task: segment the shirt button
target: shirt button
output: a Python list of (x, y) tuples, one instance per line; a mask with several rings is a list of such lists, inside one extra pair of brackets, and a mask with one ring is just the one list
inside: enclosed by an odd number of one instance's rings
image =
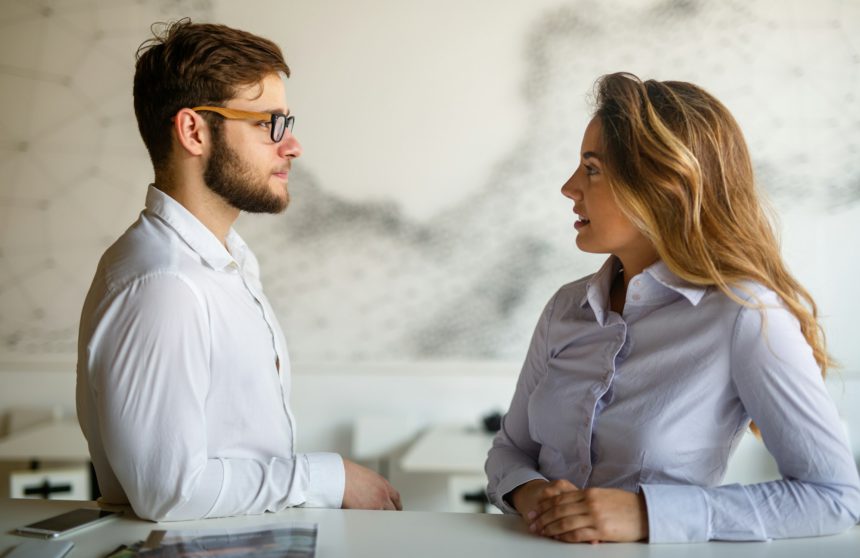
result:
[(640, 300), (640, 298), (641, 298), (639, 294), (634, 294), (633, 296), (632, 294), (632, 299), (636, 301)]
[(636, 279), (638, 280), (634, 280), (633, 285), (637, 287), (640, 286), (641, 283), (640, 280)]

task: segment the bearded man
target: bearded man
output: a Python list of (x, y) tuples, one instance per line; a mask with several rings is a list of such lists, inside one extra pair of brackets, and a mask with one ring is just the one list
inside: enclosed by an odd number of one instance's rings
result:
[(161, 521), (262, 513), (294, 506), (401, 509), (399, 494), (384, 478), (334, 453), (295, 453), (295, 422), (290, 409), (290, 364), (284, 335), (263, 291), (256, 257), (232, 227), (240, 212), (279, 213), (289, 205), (288, 180), (292, 162), (303, 150), (292, 131), (294, 119), (284, 94), (289, 69), (278, 46), (266, 39), (221, 25), (197, 24), (184, 20), (169, 26), (138, 49), (133, 96), (138, 126), (155, 171), (140, 218), (103, 254), (84, 305), (80, 324), (77, 371), (77, 413), (87, 441), (104, 503), (130, 505), (139, 517)]

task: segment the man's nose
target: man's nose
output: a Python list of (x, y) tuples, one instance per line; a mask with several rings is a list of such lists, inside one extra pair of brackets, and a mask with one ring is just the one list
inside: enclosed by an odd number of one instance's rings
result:
[(287, 131), (281, 141), (279, 147), (279, 153), (281, 157), (291, 157), (296, 158), (301, 156), (303, 152), (303, 148), (301, 144), (295, 136), (291, 132)]

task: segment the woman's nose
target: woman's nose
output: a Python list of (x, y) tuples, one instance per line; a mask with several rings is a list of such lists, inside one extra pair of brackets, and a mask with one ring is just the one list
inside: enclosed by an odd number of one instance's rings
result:
[(575, 201), (578, 201), (582, 199), (582, 195), (581, 191), (575, 185), (575, 174), (568, 179), (568, 181), (561, 187), (561, 193), (566, 197)]

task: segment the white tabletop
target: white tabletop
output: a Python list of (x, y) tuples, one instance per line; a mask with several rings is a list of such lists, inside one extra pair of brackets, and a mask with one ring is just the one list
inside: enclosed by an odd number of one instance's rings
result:
[[(774, 541), (766, 543), (707, 543), (691, 545), (651, 545), (640, 543), (624, 544), (570, 545), (530, 535), (517, 517), (486, 514), (467, 514), (420, 512), (391, 512), (292, 508), (275, 514), (160, 524), (125, 517), (92, 527), (69, 537), (76, 545), (69, 558), (93, 558), (105, 555), (119, 545), (144, 539), (153, 528), (176, 529), (234, 527), (290, 521), (319, 523), (317, 558), (363, 557), (396, 558), (481, 557), (504, 558), (593, 556), (598, 557), (663, 557), (729, 558), (760, 557), (799, 558), (817, 557), (828, 558), (857, 557), (860, 550), (860, 526), (844, 534), (830, 537)], [(28, 539), (10, 534), (13, 528), (80, 507), (95, 507), (95, 503), (87, 502), (0, 499), (0, 553)]]

